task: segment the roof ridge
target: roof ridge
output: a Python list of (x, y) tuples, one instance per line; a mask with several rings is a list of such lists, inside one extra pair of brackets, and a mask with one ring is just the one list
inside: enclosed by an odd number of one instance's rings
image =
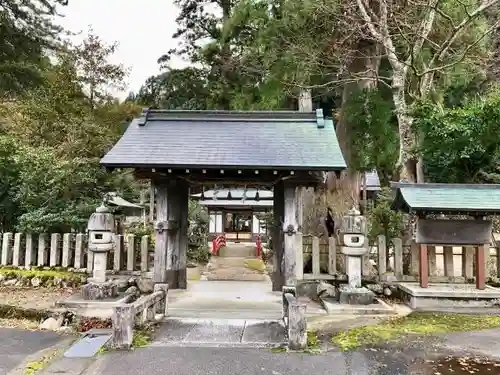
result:
[(222, 122), (235, 120), (242, 121), (278, 121), (308, 122), (317, 123), (317, 112), (279, 111), (230, 111), (208, 110), (170, 110), (144, 109), (139, 118), (139, 125), (144, 125), (149, 121), (188, 121), (197, 120)]
[(396, 182), (391, 182), (391, 187), (396, 189), (405, 188), (439, 188), (444, 190), (453, 188), (472, 189), (492, 189), (490, 190), (500, 189), (500, 184), (462, 184), (440, 183), (418, 183)]

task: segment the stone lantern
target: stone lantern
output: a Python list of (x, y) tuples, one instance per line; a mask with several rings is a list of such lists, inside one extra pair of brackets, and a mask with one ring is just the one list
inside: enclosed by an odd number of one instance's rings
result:
[(108, 253), (112, 250), (114, 246), (115, 222), (114, 217), (106, 206), (102, 203), (91, 216), (88, 222), (88, 244), (89, 256), (93, 255), (93, 276), (83, 288), (83, 294), (84, 298), (94, 300), (103, 299), (107, 297), (115, 297), (117, 293), (117, 288), (115, 284), (106, 281), (106, 270)]
[(341, 230), (343, 241), (342, 253), (346, 256), (348, 283), (340, 288), (340, 302), (342, 303), (367, 305), (373, 303), (374, 296), (373, 292), (366, 288), (362, 287), (361, 283), (362, 273), (362, 256), (367, 255), (368, 249), (366, 235), (367, 227), (366, 220), (354, 206), (342, 220)]

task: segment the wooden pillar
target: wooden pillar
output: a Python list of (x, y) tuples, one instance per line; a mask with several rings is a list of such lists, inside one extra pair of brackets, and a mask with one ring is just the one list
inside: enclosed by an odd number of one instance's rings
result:
[(189, 185), (183, 181), (179, 181), (178, 193), (179, 207), (179, 227), (178, 234), (179, 238), (178, 253), (178, 261), (174, 268), (177, 270), (177, 289), (187, 289), (187, 276), (186, 272), (187, 264), (187, 254), (189, 238), (188, 233), (189, 222), (188, 219), (189, 191)]
[(303, 256), (303, 232), (302, 234), (303, 226), (303, 202), (306, 188), (302, 187), (297, 187), (296, 192), (296, 220), (297, 224), (296, 243), (296, 280), (302, 280), (303, 278), (304, 261)]
[(284, 221), (283, 225), (284, 239), (284, 278), (285, 286), (295, 286), (297, 283), (297, 248), (297, 232), (298, 228), (296, 210), (297, 212), (297, 201), (296, 186), (285, 186), (284, 193)]
[(272, 235), (273, 257), (273, 266), (272, 289), (274, 291), (281, 291), (284, 284), (282, 263), (283, 259), (283, 235), (282, 228), (284, 217), (284, 186), (282, 182), (280, 182), (274, 186), (273, 193), (273, 218)]
[(168, 193), (167, 210), (168, 223), (167, 238), (167, 244), (166, 281), (169, 286), (169, 289), (178, 289), (179, 285), (178, 275), (179, 263), (179, 255), (180, 233), (179, 228), (180, 208), (181, 208), (179, 191), (180, 183), (177, 181), (170, 181), (167, 186)]
[(423, 288), (428, 288), (429, 280), (429, 273), (428, 254), (427, 245), (423, 244), (420, 245), (419, 267), (419, 272), (420, 286)]
[(167, 277), (166, 273), (167, 269), (167, 232), (166, 230), (168, 217), (167, 214), (168, 190), (165, 184), (156, 184), (156, 189), (154, 185), (152, 187), (152, 191), (156, 190), (156, 219), (155, 226), (156, 235), (154, 256), (153, 279), (153, 283), (167, 283)]
[[(484, 290), (485, 288), (486, 275), (485, 274), (485, 264), (486, 260), (485, 256), (486, 250), (486, 246), (482, 245), (484, 246), (478, 246), (476, 250), (476, 288), (480, 290)], [(489, 251), (489, 246), (488, 249)]]

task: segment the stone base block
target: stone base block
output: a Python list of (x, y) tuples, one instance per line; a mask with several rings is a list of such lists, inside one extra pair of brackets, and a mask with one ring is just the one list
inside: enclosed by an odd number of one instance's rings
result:
[(84, 300), (101, 300), (110, 298), (114, 298), (118, 296), (118, 287), (115, 283), (108, 281), (109, 282), (100, 283), (90, 282), (86, 284), (82, 287), (82, 296)]
[(358, 305), (369, 305), (374, 303), (375, 294), (370, 290), (364, 287), (358, 288), (353, 288), (347, 285), (339, 287), (339, 302), (343, 304)]

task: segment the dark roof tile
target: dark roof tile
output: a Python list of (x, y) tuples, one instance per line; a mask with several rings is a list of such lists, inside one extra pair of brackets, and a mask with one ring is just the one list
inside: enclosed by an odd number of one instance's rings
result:
[[(101, 160), (102, 165), (112, 167), (162, 167), (249, 168), (257, 168), (334, 170), (345, 169), (345, 163), (335, 133), (332, 120), (326, 120), (324, 128), (318, 127), (316, 113), (306, 113), (286, 111), (278, 112), (159, 111), (151, 111), (148, 115), (132, 121), (125, 133), (112, 149)], [(140, 126), (141, 121), (146, 123)]]

